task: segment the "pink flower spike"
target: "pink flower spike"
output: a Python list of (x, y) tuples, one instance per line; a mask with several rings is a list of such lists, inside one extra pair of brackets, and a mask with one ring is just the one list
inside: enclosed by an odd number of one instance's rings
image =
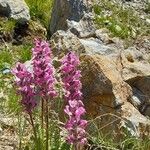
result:
[(38, 93), (41, 95), (38, 95), (43, 97), (47, 96), (50, 96), (52, 98), (56, 97), (57, 94), (55, 90), (55, 84), (56, 80), (54, 75), (55, 71), (54, 67), (53, 66), (51, 57), (52, 53), (48, 43), (46, 41), (38, 40), (36, 38), (35, 42), (35, 46), (32, 50), (33, 56), (33, 69), (34, 81), (38, 88)]
[(18, 63), (17, 63), (15, 68), (12, 69), (12, 73), (15, 77), (15, 80), (18, 87), (18, 92), (22, 97), (21, 103), (25, 109), (25, 110), (27, 113), (31, 113), (35, 107), (36, 107), (37, 103), (35, 99), (35, 95), (33, 83), (33, 78), (32, 74), (28, 71), (24, 64)]
[(64, 111), (68, 116), (69, 119), (68, 120), (65, 125), (66, 131), (67, 129), (67, 134), (66, 141), (71, 144), (78, 144), (85, 143), (86, 139), (85, 128), (87, 124), (87, 122), (86, 120), (82, 120), (81, 117), (85, 114), (85, 110), (84, 105), (82, 101), (82, 94), (81, 90), (82, 86), (81, 81), (80, 83), (81, 71), (79, 70), (77, 70), (77, 68), (79, 64), (79, 58), (72, 52), (70, 52), (63, 58), (62, 63), (61, 70), (62, 76), (62, 80), (64, 85), (65, 93), (65, 98), (67, 102), (67, 104), (64, 110)]

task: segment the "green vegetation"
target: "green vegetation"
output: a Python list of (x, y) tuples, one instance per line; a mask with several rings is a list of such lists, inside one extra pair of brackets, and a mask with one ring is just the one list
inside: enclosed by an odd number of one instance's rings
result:
[(31, 59), (31, 51), (32, 45), (30, 44), (26, 44), (24, 45), (20, 45), (20, 46), (15, 48), (16, 54), (18, 57), (19, 58), (17, 58), (19, 62), (23, 62), (22, 63), (27, 61)]
[(108, 0), (103, 0), (98, 4), (94, 5), (94, 11), (96, 15), (95, 17), (95, 21), (99, 29), (100, 28), (104, 27), (110, 30), (113, 36), (115, 36), (119, 37), (123, 39), (131, 38), (135, 38), (137, 35), (142, 34), (148, 34), (149, 28), (139, 17), (140, 16), (135, 15), (134, 11), (131, 9), (126, 9), (116, 3), (113, 2)]
[(11, 19), (7, 20), (9, 19), (6, 19), (0, 18), (0, 32), (12, 32), (15, 26), (16, 22), (15, 20)]
[[(97, 119), (97, 123), (96, 124), (96, 120), (91, 120), (93, 121), (90, 121), (92, 128), (92, 132), (90, 132), (89, 138), (90, 142), (90, 146), (92, 150), (126, 150), (146, 150), (150, 149), (150, 142), (149, 138), (145, 137), (143, 137), (143, 139), (132, 136), (128, 130), (124, 128), (120, 129), (121, 132), (120, 137), (115, 137), (115, 133), (113, 136), (111, 133), (113, 132), (112, 130), (110, 134), (104, 134), (100, 129), (100, 126)], [(98, 117), (99, 119), (102, 117)], [(101, 128), (103, 128), (102, 126)]]
[(10, 51), (8, 50), (4, 50), (0, 51), (0, 70), (1, 70), (5, 68), (9, 68), (13, 62), (12, 55)]
[(16, 21), (12, 19), (1, 18), (0, 16), (0, 41), (2, 41), (4, 43), (12, 40), (12, 35), (14, 30), (15, 24), (16, 26)]
[(12, 85), (12, 83), (13, 79), (11, 74), (10, 73), (6, 74), (3, 74), (1, 71), (0, 73), (0, 92), (4, 93), (3, 94), (2, 98), (1, 96), (0, 99), (1, 103), (0, 104), (0, 111), (2, 111), (6, 113), (11, 114), (11, 113), (14, 114), (18, 113), (20, 109), (20, 106), (18, 100), (19, 102), (19, 96), (18, 96), (14, 87), (14, 85)]
[(7, 68), (11, 68), (13, 64), (15, 64), (17, 61), (22, 62), (27, 62), (25, 61), (30, 60), (31, 56), (31, 49), (32, 45), (31, 44), (28, 44), (24, 45), (10, 47), (8, 50), (7, 48), (2, 50), (0, 50), (0, 70), (6, 69)]
[(34, 19), (39, 20), (47, 29), (49, 24), (50, 19), (50, 15), (52, 10), (53, 0), (25, 0), (28, 6), (29, 6), (30, 12), (32, 19)]
[(107, 139), (104, 135), (100, 135), (102, 136), (98, 138), (93, 137), (93, 141), (91, 141), (91, 148), (106, 150), (146, 150), (150, 149), (150, 140), (148, 139), (143, 139), (145, 140), (140, 139), (130, 136), (127, 135), (125, 138), (126, 139), (123, 139), (118, 142), (111, 139), (107, 137)]
[(150, 13), (150, 1), (148, 0), (147, 1), (147, 6), (145, 10), (146, 13)]

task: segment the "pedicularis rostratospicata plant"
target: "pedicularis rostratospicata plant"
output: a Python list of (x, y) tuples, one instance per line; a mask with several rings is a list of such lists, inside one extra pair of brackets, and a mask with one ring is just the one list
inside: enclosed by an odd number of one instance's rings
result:
[[(49, 143), (49, 124), (51, 123), (49, 117), (49, 111), (52, 100), (54, 102), (59, 95), (56, 90), (55, 86), (60, 80), (62, 85), (63, 89), (60, 90), (64, 91), (64, 103), (65, 105), (64, 112), (67, 116), (67, 120), (64, 124), (63, 128), (60, 126), (61, 129), (65, 129), (66, 133), (64, 137), (67, 143), (73, 145), (74, 150), (77, 150), (87, 142), (85, 129), (87, 124), (86, 120), (82, 119), (82, 117), (85, 113), (85, 109), (82, 100), (82, 94), (81, 90), (82, 86), (81, 81), (80, 83), (81, 73), (78, 69), (78, 65), (80, 64), (78, 56), (74, 52), (70, 52), (61, 60), (61, 64), (60, 68), (54, 68), (53, 63), (52, 53), (48, 43), (45, 41), (39, 40), (35, 40), (35, 46), (32, 50), (31, 69), (28, 69), (24, 64), (18, 63), (16, 65), (12, 70), (12, 72), (15, 77), (15, 81), (18, 88), (18, 92), (21, 96), (21, 104), (25, 111), (30, 117), (30, 122), (33, 128), (34, 135), (35, 141), (35, 149), (42, 150), (37, 146), (39, 141), (38, 142), (37, 130), (35, 126), (36, 125), (36, 121), (33, 116), (34, 116), (34, 108), (40, 108), (40, 113), (39, 115), (41, 119), (40, 126), (41, 124), (41, 129), (45, 131), (43, 137), (46, 137), (44, 149), (48, 150), (51, 149), (51, 145)], [(57, 80), (56, 76), (56, 69), (61, 75), (61, 79)]]
[(82, 101), (82, 97), (81, 88), (82, 86), (80, 80), (81, 74), (80, 70), (76, 69), (79, 64), (79, 58), (72, 52), (70, 52), (63, 58), (62, 63), (61, 69), (62, 75), (62, 80), (64, 84), (65, 92), (65, 100), (67, 101), (67, 105), (65, 107), (64, 111), (68, 116), (69, 118), (65, 125), (66, 131), (67, 129), (67, 134), (66, 139), (68, 143), (73, 144), (75, 149), (78, 149), (78, 145), (87, 143), (86, 138), (85, 128), (87, 124), (87, 121), (80, 118), (85, 114), (85, 110), (84, 105)]
[[(51, 50), (48, 43), (45, 41), (36, 40), (35, 42), (35, 46), (32, 50), (33, 57), (32, 55), (33, 74), (34, 80), (37, 96), (41, 97), (41, 107), (42, 111), (41, 117), (42, 123), (42, 127), (43, 129), (44, 110), (45, 109), (45, 113), (46, 127), (46, 150), (48, 150), (49, 145), (48, 142), (49, 134), (48, 129), (49, 123), (48, 119), (49, 119), (48, 113), (49, 115), (48, 106), (50, 103), (49, 104), (49, 99), (52, 100), (57, 94), (55, 89), (54, 88), (56, 81), (55, 77), (54, 76), (54, 72), (55, 72), (54, 68), (52, 64), (51, 54)], [(44, 108), (44, 100), (45, 102), (45, 108)]]

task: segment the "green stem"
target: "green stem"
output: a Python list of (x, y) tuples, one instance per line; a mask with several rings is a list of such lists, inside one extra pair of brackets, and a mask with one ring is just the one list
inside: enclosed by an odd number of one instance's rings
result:
[(74, 150), (78, 150), (77, 143), (75, 143), (74, 146)]
[(44, 99), (41, 99), (41, 127), (43, 131), (44, 121)]
[(49, 127), (48, 129), (49, 125), (49, 117), (48, 113), (49, 115), (48, 106), (48, 99), (46, 99), (46, 107), (45, 105), (46, 113), (45, 115), (46, 119), (45, 117), (46, 121), (46, 150), (48, 150), (49, 144), (48, 142), (49, 138)]
[(33, 120), (32, 113), (29, 113), (31, 123), (33, 130), (36, 143), (37, 146), (38, 144), (38, 140), (36, 132), (36, 130)]
[[(41, 137), (42, 135), (41, 140), (42, 141), (41, 144), (43, 145), (44, 141), (43, 142), (44, 136), (44, 99), (41, 99)], [(42, 146), (42, 147), (43, 147), (43, 146)]]

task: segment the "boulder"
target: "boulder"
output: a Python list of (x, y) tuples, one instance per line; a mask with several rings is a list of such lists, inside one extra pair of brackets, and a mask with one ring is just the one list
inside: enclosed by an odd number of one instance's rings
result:
[(66, 30), (68, 29), (68, 25), (67, 20), (72, 21), (79, 22), (82, 18), (87, 11), (88, 13), (89, 7), (88, 9), (87, 1), (85, 0), (55, 0), (54, 3), (54, 5), (52, 13), (50, 28), (50, 33), (52, 34), (56, 32), (58, 30)]
[(12, 43), (12, 45), (18, 45), (32, 43), (33, 39), (35, 38), (39, 38), (46, 39), (47, 32), (45, 28), (38, 22), (31, 20), (23, 22), (13, 21), (15, 20), (10, 20), (7, 18), (2, 17), (1, 19), (0, 17), (0, 29), (1, 27), (0, 34), (0, 49), (2, 49), (6, 47), (8, 43)]
[(113, 59), (116, 64), (117, 65), (123, 80), (131, 86), (133, 95), (132, 94), (132, 99), (130, 99), (133, 106), (137, 108), (140, 112), (142, 114), (146, 116), (150, 116), (150, 111), (149, 113), (150, 105), (150, 92), (149, 88), (150, 82), (150, 65), (147, 59), (147, 55), (145, 54), (144, 56), (142, 52), (137, 50), (134, 48), (130, 48), (121, 52), (120, 57), (121, 57), (118, 63), (122, 65), (120, 67), (117, 62), (117, 58), (113, 57), (110, 58)]
[[(135, 102), (135, 97), (137, 93), (139, 94), (141, 91), (136, 93), (131, 85), (124, 81), (117, 66), (108, 56), (100, 55), (82, 55), (81, 58), (81, 65), (82, 77), (84, 101), (86, 108), (88, 116), (92, 118), (96, 118), (100, 129), (104, 133), (108, 134), (108, 133), (112, 134), (112, 129), (114, 134), (118, 138), (122, 133), (122, 128), (126, 128), (134, 136), (142, 136), (149, 135), (150, 127), (150, 120), (145, 117), (131, 102)], [(140, 102), (139, 102), (141, 106), (144, 105)], [(137, 97), (141, 100), (143, 98)], [(144, 89), (143, 87), (140, 88)], [(149, 83), (146, 84), (149, 85)]]
[(4, 16), (10, 18), (12, 18), (16, 20), (22, 21), (26, 21), (30, 20), (30, 18), (29, 9), (24, 0), (0, 0), (0, 16)]
[[(83, 94), (86, 99), (87, 96), (87, 98), (100, 95), (106, 96), (106, 97), (110, 96), (112, 98), (111, 102), (109, 101), (107, 106), (109, 106), (113, 108), (118, 106), (129, 100), (131, 96), (131, 89), (129, 85), (123, 81), (123, 80), (119, 72), (115, 63), (107, 57), (103, 55), (91, 55), (93, 56), (87, 55), (85, 55), (81, 57), (81, 68), (83, 79), (82, 78), (83, 88)], [(108, 101), (107, 100), (103, 99), (104, 103)]]
[(132, 135), (136, 137), (145, 137), (150, 136), (150, 120), (143, 115), (134, 107), (133, 106), (131, 103), (127, 102), (123, 105), (122, 104), (121, 111), (121, 118), (124, 118), (121, 121), (121, 127), (125, 127), (129, 132)]

